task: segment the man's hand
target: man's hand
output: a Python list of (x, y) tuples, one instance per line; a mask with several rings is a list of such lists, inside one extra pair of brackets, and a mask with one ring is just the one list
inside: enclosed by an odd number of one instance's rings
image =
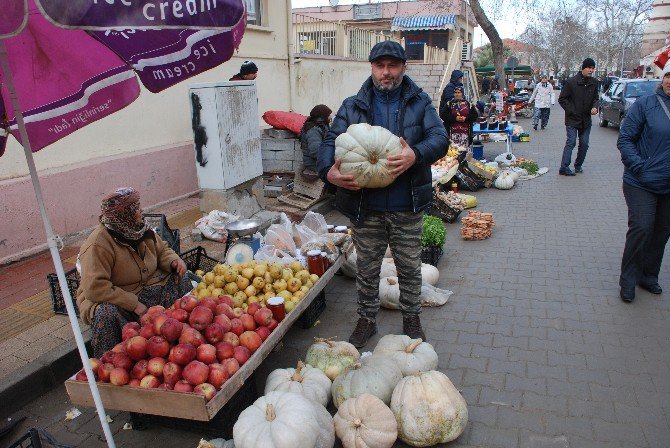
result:
[(596, 108), (592, 108), (591, 111), (591, 115), (596, 115), (598, 113), (598, 109)]
[(402, 148), (401, 153), (388, 157), (387, 161), (387, 165), (389, 169), (389, 173), (395, 177), (398, 176), (410, 168), (416, 162), (416, 155), (412, 149), (401, 136), (400, 141)]
[(147, 307), (143, 304), (140, 301), (134, 310), (134, 312), (136, 315), (141, 317), (143, 315), (147, 312)]
[(359, 190), (360, 187), (352, 175), (343, 175), (340, 171), (341, 160), (338, 159), (330, 169), (327, 174), (327, 179), (330, 183), (343, 188), (350, 190)]
[(187, 267), (183, 260), (179, 259), (175, 260), (173, 260), (170, 266), (172, 271), (176, 273), (179, 277), (183, 277), (187, 270)]

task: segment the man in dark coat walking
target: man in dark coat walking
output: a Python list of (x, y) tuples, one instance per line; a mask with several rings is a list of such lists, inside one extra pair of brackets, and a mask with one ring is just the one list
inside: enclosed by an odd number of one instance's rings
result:
[[(598, 93), (597, 82), (592, 76), (595, 69), (595, 61), (589, 57), (583, 61), (581, 71), (576, 75), (568, 79), (564, 84), (559, 97), (559, 103), (565, 111), (565, 122), (567, 136), (562, 158), (559, 174), (567, 176), (572, 176), (583, 171), (582, 168), (588, 148), (592, 116), (598, 114)], [(577, 156), (574, 163), (574, 173), (569, 167), (571, 162), (573, 147), (574, 149), (578, 137), (579, 141)]]
[[(398, 273), (404, 333), (414, 339), (419, 338), (425, 339), (419, 316), (421, 309), (421, 235), (423, 211), (430, 206), (432, 198), (431, 164), (444, 156), (448, 146), (446, 131), (429, 97), (405, 74), (407, 57), (401, 45), (393, 41), (385, 41), (375, 45), (370, 52), (371, 77), (366, 80), (357, 95), (345, 99), (336, 116), (318, 154), (318, 171), (321, 178), (337, 187), (335, 206), (352, 221), (353, 240), (357, 253), (358, 322), (348, 341), (357, 347), (363, 347), (377, 331), (376, 318), (380, 305), (379, 292), (380, 270), (386, 247), (390, 246)], [(387, 168), (396, 179), (386, 188), (360, 188), (352, 175), (345, 175), (340, 170), (341, 160), (335, 160), (335, 139), (351, 125), (364, 123), (385, 128), (401, 138), (402, 151), (387, 158)]]
[(445, 87), (442, 93), (440, 102), (439, 113), (440, 116), (444, 116), (447, 112), (446, 111), (447, 104), (454, 98), (454, 92), (457, 87), (463, 89), (463, 84), (462, 82), (464, 74), (461, 70), (456, 69), (452, 72), (449, 83)]

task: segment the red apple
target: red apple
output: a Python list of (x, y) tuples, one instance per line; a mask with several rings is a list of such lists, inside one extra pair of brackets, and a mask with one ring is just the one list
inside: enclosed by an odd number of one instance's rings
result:
[(196, 355), (196, 349), (193, 345), (186, 343), (182, 344), (180, 343), (171, 349), (169, 356), (169, 360), (183, 366), (188, 364), (195, 359)]
[(205, 397), (206, 401), (210, 401), (216, 394), (216, 390), (214, 386), (210, 384), (206, 383), (203, 383), (196, 386), (193, 391), (194, 392), (198, 394), (202, 395)]
[(127, 384), (130, 380), (129, 376), (128, 371), (122, 368), (116, 367), (110, 373), (110, 383), (118, 386), (122, 386)]
[(140, 383), (140, 387), (147, 388), (156, 388), (161, 384), (160, 380), (156, 377), (152, 375), (147, 375), (141, 379)]
[(264, 326), (260, 326), (255, 330), (256, 332), (261, 338), (264, 341), (269, 337), (271, 333), (269, 329), (268, 328)]
[(125, 353), (126, 351), (126, 346), (124, 342), (117, 344), (111, 351), (115, 353)]
[(219, 304), (227, 304), (231, 309), (234, 307), (234, 303), (231, 296), (227, 295), (222, 295), (218, 297)]
[(102, 382), (109, 382), (110, 378), (111, 372), (115, 367), (112, 363), (105, 363), (99, 368), (98, 373), (98, 380)]
[(75, 380), (80, 381), (87, 381), (87, 375), (85, 370), (83, 369), (76, 373)]
[(251, 353), (249, 349), (241, 345), (234, 348), (234, 358), (239, 362), (240, 366), (247, 362), (251, 355)]
[(226, 303), (219, 303), (216, 308), (215, 314), (218, 315), (224, 315), (230, 319), (231, 319), (236, 316), (234, 315), (232, 307)]
[(234, 317), (235, 317), (239, 318), (244, 312), (243, 308), (237, 307), (238, 308), (233, 308), (233, 313)]
[(162, 335), (161, 331), (160, 330), (163, 323), (170, 317), (166, 314), (159, 314), (154, 317), (153, 324), (154, 333), (158, 335)]
[(230, 331), (231, 327), (231, 323), (230, 319), (227, 315), (223, 314), (215, 315), (213, 323), (216, 323), (220, 325), (223, 329), (223, 333)]
[(128, 384), (128, 386), (135, 387), (140, 387), (140, 380), (138, 379), (131, 379)]
[(153, 336), (155, 335), (153, 325), (149, 324), (150, 325), (143, 325), (138, 334), (146, 339), (150, 339)]
[(206, 364), (210, 364), (217, 361), (216, 352), (216, 347), (210, 344), (203, 344), (198, 346), (196, 350), (196, 359)]
[(226, 333), (223, 326), (215, 322), (207, 326), (205, 330), (205, 336), (206, 340), (210, 342), (211, 344), (215, 344), (219, 342), (223, 339), (223, 335)]
[(110, 350), (106, 352), (105, 352), (100, 359), (101, 359), (102, 364), (108, 363), (112, 363), (113, 359), (114, 355), (115, 357), (115, 352), (114, 352)]
[(257, 302), (253, 302), (249, 304), (248, 305), (247, 310), (247, 314), (254, 316), (257, 311), (261, 308), (261, 305)]
[(157, 377), (162, 377), (164, 368), (166, 364), (166, 360), (161, 357), (154, 357), (149, 360), (147, 366), (147, 371), (148, 373)]
[(173, 385), (168, 383), (161, 383), (157, 388), (157, 389), (166, 390), (173, 390)]
[(229, 332), (224, 334), (223, 342), (227, 342), (234, 346), (238, 346), (239, 344), (239, 338), (236, 334), (232, 332)]
[(122, 341), (125, 341), (131, 337), (139, 335), (140, 326), (139, 323), (135, 322), (129, 322), (123, 326), (122, 329)]
[(223, 341), (216, 344), (216, 354), (218, 361), (222, 361), (225, 359), (233, 357), (234, 353), (234, 346), (228, 342)]
[(240, 342), (240, 346), (246, 347), (253, 354), (261, 345), (263, 341), (260, 335), (254, 331), (246, 331), (239, 336)]
[(192, 345), (196, 347), (206, 342), (205, 341), (204, 336), (198, 331), (191, 327), (187, 327), (186, 323), (179, 338), (179, 343), (187, 343)]
[(130, 373), (131, 378), (137, 379), (141, 379), (148, 374), (148, 361), (143, 359), (136, 362), (132, 369)]
[(188, 381), (184, 380), (179, 380), (178, 382), (174, 384), (173, 390), (177, 392), (193, 392), (193, 388)]
[(199, 301), (197, 298), (190, 295), (187, 295), (182, 298), (181, 308), (190, 313), (193, 309), (199, 305)]
[(147, 357), (147, 348), (148, 344), (147, 339), (141, 336), (135, 336), (126, 341), (126, 352), (134, 361), (138, 361)]
[(186, 311), (182, 309), (174, 309), (169, 315), (169, 316), (183, 323), (187, 322), (189, 317), (189, 313)]
[(209, 367), (205, 364), (201, 362), (196, 360), (189, 363), (183, 370), (182, 375), (184, 379), (188, 381), (191, 385), (195, 386), (202, 383), (206, 382), (208, 378), (209, 374)]
[(147, 354), (151, 357), (165, 357), (168, 355), (170, 347), (169, 343), (161, 336), (152, 336), (147, 343)]
[[(171, 342), (176, 341), (180, 337), (183, 327), (183, 323), (173, 318), (167, 317), (166, 319), (160, 327), (160, 333), (167, 341)], [(155, 323), (158, 324), (158, 319)]]
[(221, 363), (224, 367), (228, 373), (229, 377), (231, 377), (239, 370), (240, 366), (239, 362), (234, 358), (230, 358), (223, 360)]
[(111, 363), (116, 367), (122, 368), (128, 371), (133, 367), (133, 361), (129, 355), (125, 353), (116, 353)]
[(228, 372), (222, 364), (214, 363), (209, 366), (209, 371), (208, 382), (213, 385), (216, 389), (220, 389), (224, 383), (228, 380), (229, 376)]
[(169, 362), (164, 365), (163, 371), (163, 378), (165, 383), (175, 384), (182, 379), (182, 370), (183, 370), (181, 366), (173, 362)]
[(273, 318), (273, 313), (269, 308), (263, 307), (256, 311), (253, 315), (256, 322), (260, 325), (265, 326), (269, 325)]
[(147, 326), (153, 326), (153, 322), (155, 317), (155, 315), (151, 315), (147, 313), (144, 313), (140, 318), (140, 323), (142, 327)]
[(156, 305), (149, 307), (146, 313), (150, 315), (155, 316), (162, 314), (165, 312), (165, 307), (164, 307), (160, 305)]
[(96, 374), (99, 368), (102, 364), (102, 363), (99, 359), (95, 358), (89, 358), (89, 363), (92, 370), (94, 374)]
[(271, 322), (267, 326), (267, 328), (272, 332), (278, 325), (278, 321), (273, 318)]
[(213, 313), (211, 309), (205, 306), (198, 305), (194, 308), (190, 315), (189, 320), (190, 326), (199, 331), (204, 330), (213, 320)]
[(231, 332), (237, 335), (238, 336), (243, 332), (245, 331), (244, 326), (240, 318), (234, 318), (232, 319), (231, 320)]
[(211, 297), (206, 297), (200, 301), (200, 305), (208, 308), (214, 313), (218, 304), (218, 300), (217, 300), (213, 297), (209, 296)]
[(173, 310), (177, 310), (181, 309), (182, 300), (183, 299), (179, 298), (173, 304), (171, 308)]
[[(245, 331), (254, 330), (257, 326), (253, 316), (249, 314), (244, 314), (239, 318), (242, 323), (243, 327)], [(232, 327), (232, 322), (231, 325)]]

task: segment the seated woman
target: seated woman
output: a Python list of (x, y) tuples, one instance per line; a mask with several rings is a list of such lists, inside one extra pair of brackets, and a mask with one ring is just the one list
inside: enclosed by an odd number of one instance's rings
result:
[(186, 265), (172, 249), (151, 229), (142, 216), (139, 193), (132, 188), (122, 188), (103, 198), (101, 206), (100, 225), (92, 232), (82, 246), (79, 255), (81, 279), (76, 299), (82, 321), (92, 327), (92, 345), (95, 357), (99, 357), (121, 341), (121, 329), (127, 322), (136, 321), (152, 306), (161, 305), (167, 308), (192, 289), (191, 282), (183, 277), (187, 269)]
[(300, 140), (303, 157), (303, 173), (307, 179), (318, 179), (317, 168), (317, 157), (321, 144), (329, 129), (331, 110), (325, 105), (321, 104), (314, 107), (311, 111), (309, 117), (303, 125), (300, 134)]
[(455, 145), (464, 147), (468, 147), (472, 141), (472, 125), (476, 120), (478, 116), (476, 108), (471, 106), (469, 102), (464, 99), (463, 89), (459, 87), (454, 92), (454, 98), (448, 102), (443, 111), (441, 118), (448, 133), (451, 142)]

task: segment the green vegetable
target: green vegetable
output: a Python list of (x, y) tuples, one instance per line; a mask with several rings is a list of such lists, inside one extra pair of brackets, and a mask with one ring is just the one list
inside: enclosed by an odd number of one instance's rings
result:
[(442, 220), (436, 217), (424, 215), (421, 238), (421, 243), (422, 247), (436, 246), (441, 247), (444, 245), (446, 233), (446, 229)]
[(536, 174), (539, 169), (538, 163), (534, 162), (522, 162), (515, 165), (520, 168), (525, 169), (528, 173), (530, 175)]

